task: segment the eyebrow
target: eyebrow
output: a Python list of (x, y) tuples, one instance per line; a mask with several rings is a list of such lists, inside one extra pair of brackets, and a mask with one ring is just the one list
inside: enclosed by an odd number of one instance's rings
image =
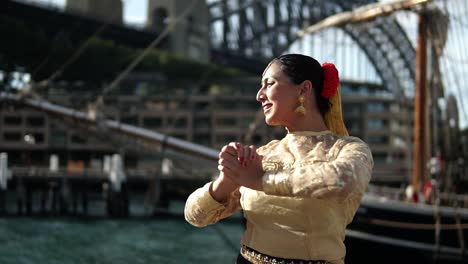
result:
[(267, 77), (262, 79), (261, 84), (262, 84), (269, 81), (273, 81), (278, 79), (276, 75), (274, 74), (275, 75), (271, 75)]

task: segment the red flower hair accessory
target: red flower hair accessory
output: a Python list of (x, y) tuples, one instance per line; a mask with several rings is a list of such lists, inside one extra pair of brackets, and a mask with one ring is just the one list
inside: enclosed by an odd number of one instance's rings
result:
[(334, 96), (336, 93), (338, 88), (339, 82), (339, 78), (338, 71), (333, 63), (332, 63), (327, 62), (322, 64), (323, 74), (324, 79), (323, 82), (323, 89), (321, 95), (326, 98), (330, 98)]

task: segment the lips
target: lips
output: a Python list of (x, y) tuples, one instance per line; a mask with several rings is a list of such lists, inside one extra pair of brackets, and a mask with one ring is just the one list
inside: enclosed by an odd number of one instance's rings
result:
[(267, 103), (263, 105), (262, 104), (262, 108), (264, 112), (265, 113), (271, 109), (272, 105), (271, 103)]

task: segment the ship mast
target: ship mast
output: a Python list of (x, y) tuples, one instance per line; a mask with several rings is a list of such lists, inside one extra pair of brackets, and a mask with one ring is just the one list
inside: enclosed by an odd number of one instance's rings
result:
[(428, 132), (426, 130), (428, 122), (427, 119), (427, 38), (428, 26), (427, 15), (423, 12), (419, 13), (418, 30), (418, 36), (416, 54), (415, 98), (414, 107), (414, 143), (413, 166), (412, 185), (414, 192), (418, 193), (421, 188), (421, 183), (424, 179), (427, 161), (426, 160)]
[[(428, 15), (423, 11), (419, 12), (418, 33), (418, 38), (416, 50), (416, 65), (414, 115), (414, 144), (412, 185), (414, 192), (418, 193), (421, 188), (421, 183), (424, 179), (426, 174), (427, 154), (429, 149), (428, 144), (428, 132), (427, 87), (427, 37), (429, 28), (428, 25)], [(363, 22), (381, 16), (390, 14), (400, 10), (408, 9), (429, 3), (433, 0), (396, 0), (383, 3), (376, 3), (364, 6), (355, 10), (341, 13), (331, 16), (321, 21), (302, 30), (297, 33), (298, 38), (326, 28), (352, 23)]]

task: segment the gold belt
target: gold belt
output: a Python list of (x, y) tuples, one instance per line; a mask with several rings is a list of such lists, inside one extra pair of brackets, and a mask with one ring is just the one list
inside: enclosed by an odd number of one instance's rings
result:
[(306, 260), (286, 259), (273, 257), (263, 254), (248, 247), (244, 245), (242, 245), (240, 251), (241, 254), (245, 259), (254, 264), (329, 264), (329, 262), (322, 260)]

